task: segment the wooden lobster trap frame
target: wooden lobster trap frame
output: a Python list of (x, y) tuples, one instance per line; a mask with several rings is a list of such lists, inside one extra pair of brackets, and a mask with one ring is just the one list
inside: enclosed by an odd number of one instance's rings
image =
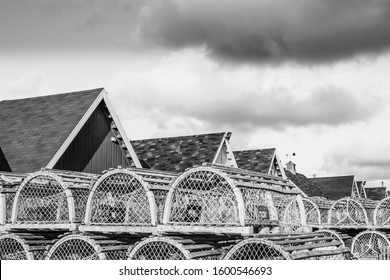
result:
[(345, 197), (334, 202), (330, 208), (329, 212), (328, 221), (328, 226), (334, 228), (362, 228), (369, 227), (372, 223), (372, 218), (374, 210), (376, 205), (375, 202), (369, 200), (347, 197)]
[(46, 258), (46, 260), (125, 260), (127, 257), (127, 250), (136, 243), (140, 239), (128, 239), (125, 241), (113, 237), (102, 235), (78, 234), (71, 234), (63, 237), (55, 242), (53, 246), (48, 251)]
[(85, 225), (79, 227), (80, 231), (87, 232), (97, 232), (134, 233), (144, 232), (145, 233), (151, 233), (157, 230), (156, 226), (161, 219), (164, 206), (165, 199), (171, 184), (177, 176), (171, 173), (133, 168), (119, 168), (110, 171), (101, 176), (93, 187), (88, 199), (85, 218)]
[(386, 233), (378, 231), (372, 230), (368, 230), (360, 233), (353, 238), (352, 243), (351, 251), (354, 256), (359, 259), (390, 259), (387, 258), (390, 247), (390, 235)]
[(55, 236), (49, 235), (42, 235), (38, 233), (7, 233), (0, 235), (0, 260), (42, 260), (45, 258), (47, 251), (47, 246), (50, 246), (55, 238)]
[(302, 192), (288, 181), (282, 178), (241, 169), (217, 165), (204, 165), (191, 168), (180, 175), (174, 182), (168, 194), (164, 214), (164, 225), (160, 226), (160, 231), (177, 232), (207, 232), (241, 234), (250, 234), (264, 226), (277, 226), (280, 216), (287, 204)]
[(288, 235), (284, 234), (274, 235), (258, 235), (241, 241), (231, 248), (224, 258), (226, 260), (277, 260), (322, 259), (328, 260), (331, 259), (350, 259), (350, 253), (349, 249), (343, 246), (343, 243), (333, 237), (320, 233), (311, 233), (309, 234), (294, 234)]
[(69, 230), (74, 230), (84, 218), (85, 208), (88, 196), (93, 183), (97, 179), (97, 175), (69, 171), (51, 170), (43, 170), (31, 174), (25, 178), (16, 193), (13, 206), (11, 223), (9, 227), (12, 230), (38, 229)]
[(374, 225), (375, 227), (386, 228), (386, 229), (390, 228), (390, 197), (385, 197), (387, 198), (382, 199), (377, 205), (374, 211), (373, 217), (374, 221)]
[(312, 231), (311, 230), (312, 227), (318, 227), (321, 223), (321, 216), (320, 211), (318, 207), (314, 202), (307, 198), (306, 198), (299, 195), (287, 205), (284, 211), (283, 218), (281, 225), (281, 233), (304, 232)]
[(187, 236), (183, 237), (179, 236), (159, 236), (157, 237), (152, 237), (146, 238), (138, 243), (134, 247), (129, 248), (128, 259), (133, 260), (218, 260), (227, 252), (226, 248), (233, 242), (230, 240), (224, 242), (223, 237), (209, 236), (201, 238), (194, 236)]
[(11, 223), (12, 211), (14, 200), (17, 190), (24, 178), (28, 176), (27, 174), (19, 174), (15, 173), (1, 172), (0, 175), (0, 231), (6, 231), (6, 225)]

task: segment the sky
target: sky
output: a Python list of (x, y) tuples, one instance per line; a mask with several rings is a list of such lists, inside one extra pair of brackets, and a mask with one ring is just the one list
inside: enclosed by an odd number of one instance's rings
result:
[(297, 171), (308, 176), (355, 175), (358, 180), (367, 180), (369, 186), (379, 186), (381, 181), (390, 187), (390, 78), (390, 1), (386, 0), (169, 0), (161, 1), (89, 0), (0, 0), (0, 100), (29, 97), (105, 87), (130, 139), (174, 136), (226, 131), (232, 132), (231, 144), (234, 150), (276, 147), (283, 164), (291, 158), (297, 165)]

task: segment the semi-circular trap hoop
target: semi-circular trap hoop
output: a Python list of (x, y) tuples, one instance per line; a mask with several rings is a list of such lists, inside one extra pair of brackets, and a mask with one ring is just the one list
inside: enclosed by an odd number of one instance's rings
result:
[(297, 195), (296, 199), (292, 200), (286, 207), (284, 211), (283, 218), (281, 225), (281, 231), (285, 233), (290, 232), (307, 232), (308, 227), (319, 226), (321, 223), (321, 215), (318, 206), (312, 201), (306, 198)]
[(223, 250), (215, 248), (215, 247), (209, 244), (201, 244), (189, 238), (171, 237), (165, 237), (150, 237), (141, 241), (132, 248), (129, 248), (128, 259), (133, 260), (181, 260), (202, 259), (207, 260), (216, 259), (220, 259)]
[(381, 200), (377, 205), (374, 211), (373, 218), (375, 227), (379, 227), (386, 228), (390, 228), (390, 196)]
[(0, 235), (0, 260), (40, 260), (44, 259), (46, 252), (46, 246), (50, 244), (53, 239), (44, 237), (37, 234), (22, 233), (18, 234), (11, 233), (8, 233)]
[(21, 184), (15, 196), (12, 213), (12, 223), (11, 227), (21, 228), (25, 227), (30, 228), (35, 226), (40, 228), (49, 227), (59, 228), (66, 227), (73, 223), (81, 222), (84, 217), (86, 203), (91, 185), (95, 178), (92, 174), (75, 173), (66, 171), (50, 170), (44, 170), (30, 174)]
[(133, 243), (122, 242), (113, 238), (109, 238), (105, 236), (92, 236), (80, 234), (71, 234), (73, 235), (68, 235), (58, 240), (50, 249), (45, 260), (115, 260), (126, 259), (126, 253), (129, 247), (133, 245)]
[(247, 226), (263, 224), (267, 221), (273, 220), (274, 221), (278, 220), (278, 213), (272, 194), (276, 193), (280, 196), (293, 197), (301, 192), (286, 180), (270, 175), (253, 172), (241, 169), (215, 165), (203, 165), (205, 166), (194, 167), (189, 169), (180, 175), (174, 182), (168, 194), (164, 214), (164, 224), (169, 225), (202, 225)]
[(352, 243), (351, 251), (353, 255), (359, 259), (380, 259), (381, 255), (390, 250), (390, 244), (389, 235), (385, 233), (377, 231), (369, 230), (360, 233), (353, 238)]
[(366, 210), (360, 201), (349, 197), (345, 197), (334, 202), (330, 208), (329, 213), (328, 222), (329, 226), (334, 227), (367, 227), (369, 224), (368, 216)]
[[(162, 210), (165, 197), (160, 197), (167, 193), (171, 183), (176, 176), (170, 173), (132, 168), (119, 168), (108, 172), (101, 176), (94, 185), (88, 199), (85, 223), (88, 226), (107, 226), (111, 225), (130, 226), (143, 226), (148, 225), (153, 226), (157, 224), (159, 209)], [(154, 190), (158, 195), (157, 203), (154, 194)]]
[(290, 255), (285, 251), (283, 250), (282, 246), (274, 244), (273, 242), (262, 238), (250, 238), (242, 241), (238, 243), (230, 249), (224, 257), (225, 260), (287, 260), (291, 259)]

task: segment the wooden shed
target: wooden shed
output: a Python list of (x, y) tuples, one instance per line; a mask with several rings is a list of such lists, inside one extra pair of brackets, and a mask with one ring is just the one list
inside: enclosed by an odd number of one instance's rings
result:
[(104, 170), (121, 165), (142, 167), (141, 161), (137, 157), (123, 128), (108, 98), (107, 92), (103, 88), (23, 99), (0, 101), (0, 171), (17, 172), (34, 172), (40, 170), (42, 167), (92, 173), (100, 173)]

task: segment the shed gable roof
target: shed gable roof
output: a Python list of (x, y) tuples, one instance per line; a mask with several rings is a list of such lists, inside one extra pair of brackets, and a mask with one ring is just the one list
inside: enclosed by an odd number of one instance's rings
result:
[(286, 169), (285, 168), (285, 172), (288, 179), (289, 179), (299, 188), (308, 196), (323, 196), (323, 194), (322, 190), (318, 187), (305, 176), (305, 175), (298, 173), (293, 174), (292, 172)]
[(375, 200), (381, 200), (388, 196), (387, 195), (386, 187), (366, 187), (365, 190), (366, 195), (368, 199)]
[(239, 168), (250, 170), (262, 173), (268, 173), (272, 163), (276, 149), (274, 148), (267, 149), (260, 149), (250, 150), (234, 151), (233, 153)]
[(340, 199), (344, 197), (351, 196), (352, 192), (352, 189), (354, 181), (354, 175), (350, 175), (348, 176), (341, 176), (327, 177), (323, 177), (309, 178), (310, 181), (320, 188), (326, 198), (334, 200)]
[(10, 167), (13, 172), (31, 172), (46, 166), (95, 100), (104, 88), (97, 89), (61, 94), (14, 100), (6, 100), (0, 102), (0, 145)]
[(150, 168), (165, 171), (181, 172), (190, 167), (204, 163), (212, 163), (224, 139), (226, 132), (215, 133), (196, 135), (162, 138), (136, 140), (132, 140), (131, 143), (136, 153)]

